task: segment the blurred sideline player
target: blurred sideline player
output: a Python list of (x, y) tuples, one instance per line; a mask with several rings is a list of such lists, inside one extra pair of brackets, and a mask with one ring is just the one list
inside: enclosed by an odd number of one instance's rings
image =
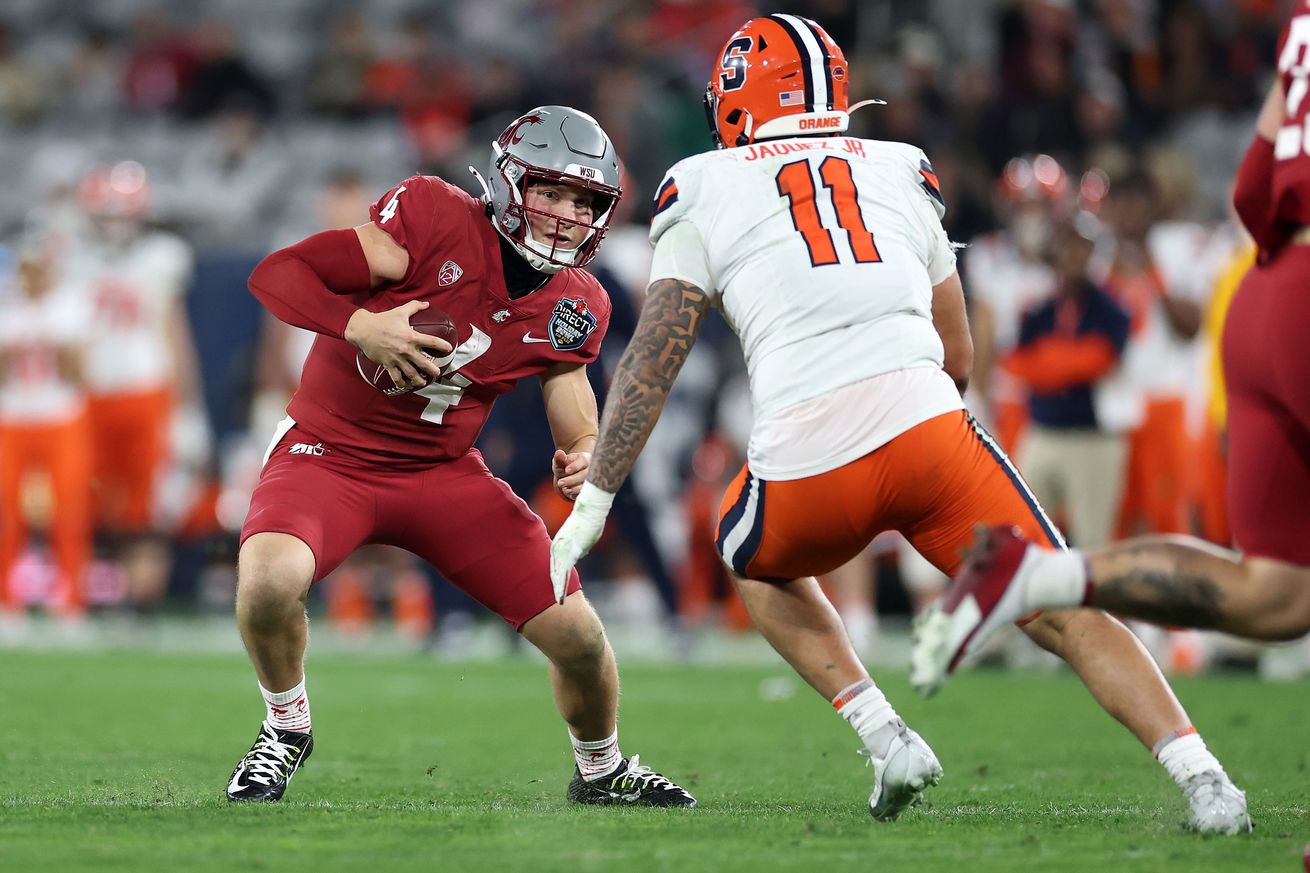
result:
[[(861, 663), (814, 577), (844, 564), (884, 529), (899, 529), (916, 549), (943, 571), (954, 571), (976, 521), (1005, 518), (1056, 549), (1064, 544), (995, 442), (966, 414), (960, 397), (972, 354), (955, 256), (942, 227), (943, 203), (930, 163), (916, 146), (847, 138), (849, 72), (840, 49), (815, 22), (786, 14), (752, 19), (727, 42), (706, 94), (713, 137), (724, 149), (688, 158), (671, 169), (657, 195), (651, 236), (656, 245), (651, 284), (638, 329), (615, 378), (589, 478), (552, 548), (552, 578), (561, 594), (572, 566), (597, 538), (613, 494), (628, 474), (710, 307), (718, 305), (742, 340), (757, 414), (747, 462), (724, 498), (717, 543), (756, 625), (775, 648), (857, 730), (876, 769), (869, 810), (875, 818), (892, 819), (941, 778), (942, 768), (926, 743), (901, 720)], [(1102, 612), (1033, 615), (1024, 628), (1035, 641), (1069, 661), (1100, 703), (1148, 746), (1164, 749), (1163, 760), (1188, 797), (1195, 827), (1227, 831), (1247, 822), (1244, 807), (1216, 810), (1168, 755), (1174, 737), (1194, 730), (1157, 668), (1127, 629)], [(1207, 754), (1206, 769), (1241, 801), (1216, 759)]]
[(999, 365), (1018, 343), (1022, 314), (1049, 297), (1055, 284), (1055, 276), (1045, 256), (1052, 228), (1059, 220), (1067, 218), (1072, 196), (1068, 176), (1056, 160), (1048, 155), (1017, 157), (1008, 162), (997, 182), (994, 201), (1005, 226), (976, 240), (963, 254), (961, 268), (969, 286), (969, 320), (975, 352), (970, 394), (1004, 451), (1014, 452), (1027, 421), (1026, 386)]
[(151, 193), (145, 171), (138, 163), (126, 161), (90, 170), (81, 183), (81, 203), (89, 219), (89, 233), (79, 241), (74, 258), (77, 282), (89, 293), (94, 325), (86, 348), (88, 408), (92, 436), (97, 530), (110, 542), (126, 573), (129, 602), (147, 608), (163, 598), (171, 569), (169, 546), (157, 535), (155, 514), (158, 486), (169, 459), (170, 426), (178, 403), (195, 403), (200, 394), (197, 358), (185, 307), (185, 296), (194, 264), (189, 246), (173, 235), (148, 229), (144, 221)]
[[(260, 684), (267, 714), (254, 745), (233, 770), (226, 794), (233, 801), (276, 801), (314, 748), (303, 661), (308, 636), (304, 606), (309, 589), (365, 542), (389, 544), (410, 550), (519, 631), (548, 657), (556, 706), (567, 723), (577, 765), (567, 796), (577, 803), (695, 806), (690, 794), (620, 750), (616, 722), (618, 676), (609, 640), (573, 574), (564, 605), (555, 604), (549, 578), (549, 540), (542, 522), (504, 482), (493, 477), (473, 445), (493, 402), (522, 378), (540, 376), (547, 418), (557, 445), (551, 462), (556, 488), (571, 500), (582, 485), (597, 431), (596, 405), (585, 367), (597, 357), (610, 306), (597, 281), (580, 269), (595, 255), (620, 192), (614, 145), (590, 116), (567, 107), (545, 106), (519, 117), (493, 144), (485, 198), (476, 199), (435, 176), (413, 176), (390, 190), (371, 209), (371, 222), (349, 230), (324, 231), (270, 255), (251, 273), (249, 288), (278, 318), (318, 333), (285, 418), (270, 446), (241, 536), (236, 618)], [(454, 320), (457, 344), (419, 333), (409, 322), (430, 306)], [(363, 378), (357, 351), (385, 369), (396, 389), (387, 394)], [(422, 348), (447, 356), (440, 367)]]
[(1260, 640), (1291, 640), (1310, 632), (1310, 527), (1304, 507), (1310, 488), (1310, 358), (1305, 348), (1310, 329), (1310, 146), (1303, 133), (1310, 106), (1305, 99), (1310, 63), (1310, 3), (1300, 3), (1278, 42), (1277, 76), (1258, 119), (1256, 135), (1241, 164), (1233, 197), (1237, 212), (1259, 247), (1257, 266), (1246, 274), (1231, 304), (1224, 329), (1223, 356), (1228, 395), (1228, 506), (1238, 553), (1184, 536), (1142, 537), (1086, 553), (1076, 550), (1056, 554), (1033, 546), (1007, 526), (990, 530), (937, 610), (921, 626), (915, 645), (913, 681), (923, 689), (933, 690), (997, 628), (1035, 608), (1091, 606), (1158, 623), (1212, 629)]
[[(84, 609), (83, 575), (91, 549), (90, 441), (85, 408), (82, 349), (95, 326), (86, 320), (86, 310), (63, 283), (56, 257), (47, 240), (25, 242), (19, 253), (18, 278), (20, 297), (6, 304), (0, 324), (0, 610), (14, 610), (23, 606), (15, 589), (14, 565), (26, 546), (31, 514), (43, 515), (59, 574), (49, 600), (56, 614), (75, 615)], [(36, 482), (48, 482), (48, 497), (38, 514), (31, 511), (32, 501), (23, 499), (37, 490)]]
[(1113, 182), (1106, 211), (1112, 231), (1103, 241), (1102, 262), (1092, 275), (1131, 316), (1131, 331), (1121, 364), (1121, 378), (1132, 393), (1138, 420), (1128, 434), (1128, 456), (1118, 523), (1119, 537), (1143, 533), (1183, 533), (1191, 529), (1187, 513), (1189, 462), (1193, 457), (1187, 429), (1186, 400), (1197, 366), (1196, 338), (1201, 326), (1204, 298), (1209, 289), (1194, 279), (1198, 264), (1205, 262), (1209, 234), (1196, 223), (1160, 220), (1160, 190), (1154, 179), (1144, 171), (1135, 171)]

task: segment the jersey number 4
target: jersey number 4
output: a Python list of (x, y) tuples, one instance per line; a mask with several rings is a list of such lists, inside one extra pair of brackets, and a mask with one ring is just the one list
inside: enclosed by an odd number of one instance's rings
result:
[(490, 349), (491, 337), (471, 324), (472, 332), (469, 338), (456, 347), (454, 356), (444, 376), (416, 392), (428, 401), (421, 415), (422, 419), (434, 424), (442, 424), (445, 412), (460, 402), (466, 389), (473, 384), (471, 380), (457, 371), (483, 355)]
[[(782, 166), (776, 177), (778, 193), (788, 198), (793, 226), (803, 237), (812, 263), (815, 267), (840, 263), (831, 231), (823, 226), (816, 202), (817, 189), (810, 160), (799, 160)], [(818, 169), (820, 179), (829, 192), (839, 225), (846, 232), (856, 263), (876, 263), (881, 261), (873, 236), (866, 226), (860, 210), (857, 191), (849, 162), (841, 157), (829, 156), (822, 161)]]

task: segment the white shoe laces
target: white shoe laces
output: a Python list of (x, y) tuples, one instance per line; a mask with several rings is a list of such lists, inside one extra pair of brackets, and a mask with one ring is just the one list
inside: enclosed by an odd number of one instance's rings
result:
[(639, 756), (634, 754), (629, 760), (627, 771), (615, 778), (615, 783), (621, 787), (634, 787), (662, 789), (671, 789), (686, 792), (666, 777), (646, 766), (640, 765)]
[(281, 742), (274, 731), (265, 724), (254, 746), (243, 759), (239, 769), (244, 770), (248, 781), (268, 785), (284, 776), (299, 752), (298, 746)]

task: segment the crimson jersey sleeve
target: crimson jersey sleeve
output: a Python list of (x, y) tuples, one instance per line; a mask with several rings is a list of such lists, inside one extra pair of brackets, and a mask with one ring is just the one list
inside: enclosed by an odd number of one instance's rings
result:
[(404, 281), (409, 281), (414, 270), (431, 257), (433, 252), (448, 249), (459, 242), (451, 236), (467, 217), (481, 208), (479, 202), (465, 192), (437, 177), (417, 175), (405, 180), (385, 193), (370, 209), (370, 219), (409, 253), (411, 262)]
[(1249, 147), (1239, 167), (1233, 190), (1233, 202), (1236, 213), (1261, 250), (1267, 250), (1277, 246), (1280, 236), (1273, 197), (1272, 184), (1274, 144), (1257, 135)]
[(576, 324), (580, 320), (585, 327), (587, 312), (595, 319), (595, 325), (583, 340), (576, 353), (578, 363), (589, 364), (595, 361), (599, 356), (601, 345), (609, 325), (612, 309), (612, 305), (608, 295), (600, 284), (591, 274), (577, 270), (578, 278), (588, 286), (586, 294), (579, 295), (586, 313), (579, 313), (576, 305), (572, 306), (573, 311), (572, 315), (561, 316), (561, 308), (567, 306), (567, 298), (556, 304), (555, 310), (552, 314), (551, 327), (552, 332), (559, 332), (565, 323)]
[(1258, 136), (1248, 151), (1239, 171), (1234, 199), (1239, 215), (1265, 254), (1283, 244), (1297, 227), (1310, 225), (1310, 138), (1307, 134), (1310, 112), (1306, 83), (1310, 73), (1310, 3), (1300, 1), (1279, 38), (1276, 61), (1279, 83), (1285, 99), (1285, 117), (1272, 145)]

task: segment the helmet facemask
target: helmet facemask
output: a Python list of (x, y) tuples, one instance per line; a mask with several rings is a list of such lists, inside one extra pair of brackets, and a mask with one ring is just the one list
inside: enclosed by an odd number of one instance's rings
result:
[[(594, 258), (606, 232), (620, 193), (617, 187), (592, 181), (582, 176), (531, 166), (493, 143), (493, 169), (503, 180), (510, 197), (502, 213), (495, 221), (498, 230), (533, 268), (543, 273), (554, 273), (566, 268), (584, 266)], [(526, 193), (537, 184), (570, 186), (592, 192), (594, 197), (591, 223), (573, 220), (546, 210), (530, 208), (526, 203)], [(562, 248), (557, 240), (537, 240), (532, 231), (530, 215), (545, 220), (548, 234), (566, 226), (582, 228), (587, 234), (575, 248)]]

